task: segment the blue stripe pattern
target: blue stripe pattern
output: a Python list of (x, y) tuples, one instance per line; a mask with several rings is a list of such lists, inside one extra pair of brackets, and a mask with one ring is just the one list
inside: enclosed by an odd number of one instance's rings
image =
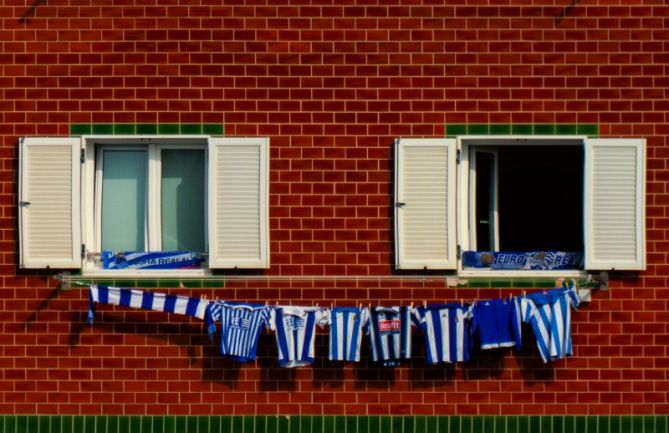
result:
[(360, 359), (360, 346), (362, 338), (362, 334), (360, 328), (363, 321), (363, 316), (366, 316), (367, 310), (354, 307), (337, 307), (330, 310), (330, 319), (329, 360), (340, 361), (358, 362)]
[(214, 322), (221, 321), (221, 331), (220, 348), (221, 354), (241, 362), (253, 361), (256, 357), (258, 340), (263, 327), (269, 327), (271, 312), (271, 307), (256, 304), (230, 303), (222, 301), (217, 301), (212, 303), (207, 314), (210, 334), (215, 330)]
[(201, 319), (205, 319), (206, 312), (209, 302), (205, 299), (192, 298), (183, 296), (136, 290), (135, 289), (111, 287), (102, 285), (91, 285), (89, 288), (89, 302), (88, 323), (93, 324), (95, 308), (95, 303), (121, 306), (163, 312), (181, 314)]
[(473, 315), (472, 311), (473, 307), (466, 304), (443, 304), (416, 308), (414, 313), (425, 338), (426, 351), (426, 360), (428, 364), (463, 362), (470, 360), (470, 353), (473, 343), (472, 333), (473, 329), (471, 325)]
[(369, 310), (369, 317), (365, 325), (365, 333), (369, 335), (371, 352), (373, 361), (382, 363), (384, 366), (391, 367), (400, 365), (401, 361), (411, 357), (411, 309), (405, 306), (401, 307), (374, 307)]
[(315, 325), (322, 327), (328, 322), (328, 311), (319, 308), (283, 306), (273, 309), (271, 322), (272, 328), (275, 332), (279, 351), (279, 365), (283, 367), (294, 367), (312, 364), (314, 360)]

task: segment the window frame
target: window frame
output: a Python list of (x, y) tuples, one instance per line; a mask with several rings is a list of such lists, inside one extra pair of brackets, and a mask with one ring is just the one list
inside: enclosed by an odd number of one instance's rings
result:
[[(523, 146), (529, 146), (572, 145), (585, 147), (585, 140), (589, 137), (580, 135), (564, 135), (536, 136), (512, 135), (497, 136), (483, 135), (457, 136), (457, 146), (460, 156), (456, 171), (456, 197), (457, 229), (456, 238), (461, 251), (468, 251), (474, 228), (469, 227), (471, 221), (470, 207), (475, 204), (470, 198), (471, 187), (469, 179), (470, 169), (470, 151), (477, 146), (493, 146), (497, 147), (506, 145)], [(464, 277), (479, 277), (540, 278), (544, 277), (557, 278), (584, 278), (588, 275), (588, 270), (508, 270), (486, 269), (464, 269), (463, 261), (460, 256), (457, 261), (457, 275)], [(584, 253), (585, 251), (585, 234), (584, 236)]]

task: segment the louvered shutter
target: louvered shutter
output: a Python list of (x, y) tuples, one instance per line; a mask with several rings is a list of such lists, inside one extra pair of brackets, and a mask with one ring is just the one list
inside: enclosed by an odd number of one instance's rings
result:
[(268, 217), (268, 159), (269, 143), (266, 138), (209, 138), (208, 186), (209, 268), (269, 268), (268, 240), (269, 236)]
[(20, 267), (25, 268), (49, 268), (72, 269), (81, 267), (81, 235), (80, 214), (81, 210), (80, 193), (81, 184), (80, 149), (80, 139), (67, 137), (59, 138), (31, 138), (22, 139), (19, 146), (19, 207)]
[(395, 232), (396, 268), (401, 269), (455, 269), (457, 265), (456, 248), (455, 203), (456, 145), (455, 139), (401, 139), (396, 142), (395, 153)]
[(585, 269), (602, 270), (641, 270), (645, 268), (645, 141), (641, 139), (585, 139), (585, 217), (584, 221), (585, 237)]

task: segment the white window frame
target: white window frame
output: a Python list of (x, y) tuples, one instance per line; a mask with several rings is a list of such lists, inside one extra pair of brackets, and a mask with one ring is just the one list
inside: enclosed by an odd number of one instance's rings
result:
[[(524, 146), (536, 146), (565, 145), (584, 146), (584, 140), (588, 137), (575, 135), (561, 136), (516, 136), (512, 135), (498, 136), (461, 136), (457, 137), (458, 149), (460, 153), (460, 162), (457, 167), (457, 200), (458, 227), (457, 234), (458, 244), (463, 252), (470, 249), (471, 241), (475, 235), (475, 229), (470, 226), (473, 216), (470, 211), (475, 205), (469, 196), (473, 190), (470, 184), (470, 175), (472, 168), (470, 162), (470, 154), (472, 147), (479, 146), (485, 147), (490, 146), (500, 147), (505, 145)], [(587, 276), (587, 270), (507, 270), (485, 269), (465, 269), (461, 257), (458, 261), (457, 274), (463, 277), (540, 278), (544, 277), (557, 278), (583, 278)], [(497, 229), (497, 240), (500, 232)]]

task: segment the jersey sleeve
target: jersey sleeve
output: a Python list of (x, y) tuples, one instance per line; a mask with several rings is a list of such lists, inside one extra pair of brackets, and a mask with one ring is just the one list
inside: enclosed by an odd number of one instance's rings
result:
[(577, 292), (576, 288), (572, 285), (567, 291), (567, 298), (569, 303), (574, 310), (577, 310), (580, 303), (580, 299)]
[(533, 301), (523, 296), (520, 300), (520, 310), (522, 323), (529, 323), (531, 319), (535, 312), (535, 307)]
[(206, 307), (204, 319), (207, 327), (207, 330), (210, 340), (216, 331), (216, 326), (215, 322), (220, 321), (221, 315), (221, 308), (211, 301)]
[(266, 307), (268, 308), (267, 315), (267, 319), (265, 325), (267, 329), (271, 331), (275, 331), (276, 329), (276, 323), (275, 323), (277, 316), (276, 308), (272, 307)]
[(316, 312), (316, 322), (321, 329), (322, 329), (330, 324), (330, 310), (325, 308), (323, 308), (317, 311)]

